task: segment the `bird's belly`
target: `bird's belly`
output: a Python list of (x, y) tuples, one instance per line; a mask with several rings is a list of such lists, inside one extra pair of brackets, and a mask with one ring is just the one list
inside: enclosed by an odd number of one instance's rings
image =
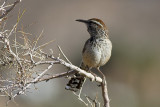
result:
[(111, 56), (111, 49), (110, 48), (106, 48), (106, 50), (105, 48), (101, 55), (101, 59), (98, 66), (102, 66), (107, 63)]
[(83, 54), (83, 63), (88, 66), (91, 67), (97, 67), (98, 63), (99, 64), (101, 57), (101, 52), (96, 49), (87, 49)]
[(88, 66), (91, 67), (97, 67), (102, 66), (107, 63), (110, 58), (111, 54), (112, 46), (111, 42), (109, 41), (110, 42), (100, 43), (102, 45), (97, 44), (96, 46), (92, 45), (93, 46), (88, 46), (82, 56), (83, 56), (83, 63)]
[(107, 63), (111, 56), (112, 46), (112, 42), (111, 44), (110, 40), (107, 40), (101, 47), (101, 59), (98, 66), (102, 66)]

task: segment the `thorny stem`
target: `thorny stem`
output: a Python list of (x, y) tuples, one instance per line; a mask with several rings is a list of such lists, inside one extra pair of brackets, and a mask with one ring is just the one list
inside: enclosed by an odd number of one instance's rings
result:
[(14, 99), (17, 95), (24, 94), (24, 92), (31, 84), (32, 83), (33, 83), (39, 79), (48, 71), (50, 70), (48, 69), (51, 69), (53, 65), (52, 63), (49, 67), (48, 65), (48, 68), (44, 70), (40, 75), (39, 73), (39, 77), (38, 75), (33, 81), (30, 81), (32, 82), (28, 84), (22, 89), (24, 90), (20, 91), (12, 97)]

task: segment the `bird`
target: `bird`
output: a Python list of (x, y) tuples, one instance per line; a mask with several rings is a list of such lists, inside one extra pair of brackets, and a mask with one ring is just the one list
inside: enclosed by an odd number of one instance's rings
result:
[[(108, 33), (108, 29), (107, 27), (101, 19), (95, 18), (90, 18), (92, 19), (85, 20), (81, 19), (77, 19), (76, 21), (84, 23), (87, 27), (87, 30), (90, 35), (89, 39), (86, 41), (82, 51), (82, 60), (80, 66), (80, 68), (88, 72), (93, 68), (95, 68), (99, 71), (100, 71), (99, 68), (104, 65), (108, 62), (111, 56), (112, 48), (112, 43), (109, 38)], [(65, 88), (65, 89), (77, 92), (79, 90), (80, 90), (85, 80), (85, 76), (77, 72), (76, 72), (74, 76), (70, 79)]]

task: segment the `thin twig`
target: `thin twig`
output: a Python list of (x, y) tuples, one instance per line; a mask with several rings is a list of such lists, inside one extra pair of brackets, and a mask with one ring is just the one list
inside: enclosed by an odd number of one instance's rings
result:
[(40, 34), (36, 40), (34, 42), (33, 50), (37, 49), (36, 48), (36, 46), (43, 33), (43, 29)]
[(38, 83), (43, 81), (47, 81), (52, 79), (64, 77), (68, 75), (74, 74), (76, 72), (72, 70), (69, 70), (71, 71), (61, 73), (55, 74), (52, 76), (47, 77), (45, 78), (39, 79), (35, 81), (26, 83), (27, 84), (34, 83)]
[(59, 50), (67, 61), (68, 63), (72, 64), (68, 58), (66, 56), (59, 45), (58, 44), (58, 48)]
[(15, 1), (13, 5), (7, 10), (6, 11), (5, 13), (0, 16), (0, 19), (4, 17), (12, 10), (13, 10), (14, 7), (20, 2), (22, 1), (20, 0), (16, 0), (18, 1)]
[(85, 96), (87, 100), (91, 106), (92, 107), (94, 107), (88, 96)]
[(86, 80), (86, 78), (85, 78), (81, 88), (80, 89), (78, 94), (75, 92), (72, 93), (76, 96), (77, 96), (78, 100), (79, 100), (83, 103), (88, 107), (88, 103), (87, 103), (81, 98), (81, 94), (82, 92), (83, 86)]
[[(100, 103), (97, 101), (97, 97), (95, 99), (90, 98), (89, 96), (86, 96), (86, 98), (88, 101), (91, 104), (92, 107), (100, 107)], [(91, 101), (95, 104), (94, 105), (91, 103)], [(92, 100), (90, 101), (90, 100)]]
[(24, 90), (20, 91), (13, 96), (12, 99), (13, 99), (18, 95), (24, 94), (24, 92), (31, 84), (32, 83), (33, 83), (41, 78), (45, 73), (49, 71), (49, 69), (51, 69), (53, 65), (52, 63), (51, 65), (46, 68), (48, 69), (46, 69), (33, 80), (32, 79), (31, 83), (27, 84), (23, 89)]

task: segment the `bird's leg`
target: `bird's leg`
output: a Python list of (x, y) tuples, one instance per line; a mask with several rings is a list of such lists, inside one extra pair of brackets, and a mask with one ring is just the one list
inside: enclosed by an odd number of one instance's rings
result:
[(89, 69), (88, 72), (92, 74), (95, 78), (94, 79), (90, 79), (91, 81), (95, 81), (93, 80), (97, 81), (96, 80), (97, 75), (90, 70), (92, 69)]
[(97, 69), (102, 76), (104, 80), (105, 78), (105, 76), (99, 68), (98, 66)]
[[(105, 80), (105, 76), (102, 72), (98, 66), (97, 68), (98, 72), (101, 74), (103, 79), (102, 80), (103, 84), (104, 83), (106, 79)], [(103, 85), (101, 84), (98, 85), (99, 87)]]

